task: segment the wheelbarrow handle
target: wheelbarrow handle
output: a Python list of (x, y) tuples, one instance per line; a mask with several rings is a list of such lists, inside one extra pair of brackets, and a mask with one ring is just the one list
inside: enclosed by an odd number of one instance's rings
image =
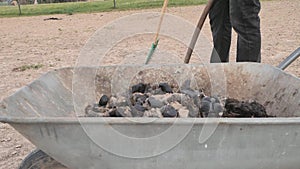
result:
[(278, 68), (281, 68), (279, 69), (284, 70), (292, 63), (300, 56), (300, 47), (297, 49), (291, 54), (283, 61), (278, 65)]

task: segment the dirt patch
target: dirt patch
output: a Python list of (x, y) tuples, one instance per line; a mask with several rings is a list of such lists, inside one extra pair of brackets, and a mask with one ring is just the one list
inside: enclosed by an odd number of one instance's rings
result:
[[(0, 86), (1, 100), (13, 93), (21, 87), (29, 83), (48, 71), (67, 66), (74, 66), (80, 50), (92, 34), (100, 27), (117, 18), (133, 13), (137, 13), (145, 11), (153, 11), (160, 12), (160, 9), (153, 9), (149, 10), (86, 14), (63, 15), (11, 18), (0, 18), (1, 29), (0, 34), (0, 68), (0, 77), (1, 81)], [(262, 62), (276, 66), (287, 56), (299, 46), (300, 42), (300, 11), (300, 0), (282, 0), (280, 1), (263, 1), (261, 14), (262, 48)], [(0, 168), (16, 168), (28, 153), (34, 149), (33, 145), (11, 127), (7, 124), (0, 123)], [(169, 8), (167, 12), (183, 17), (195, 25), (204, 6), (194, 6), (190, 7)], [(159, 47), (164, 47), (169, 50), (174, 50), (175, 54), (184, 52), (185, 48), (170, 40), (169, 44), (160, 43)], [(287, 72), (300, 77), (300, 59), (287, 68)], [(20, 68), (25, 65), (44, 65), (38, 69), (27, 69), (23, 71), (11, 71), (16, 68)], [(211, 42), (211, 35), (208, 21), (206, 21), (202, 32)], [(234, 33), (231, 52), (231, 61), (235, 60), (236, 42), (236, 36)], [(142, 37), (141, 40), (133, 40), (127, 45), (134, 46), (139, 46), (144, 41)], [(51, 17), (62, 18), (62, 20), (43, 20)], [(147, 40), (147, 43), (152, 41), (153, 37)], [(118, 44), (123, 48), (124, 44)], [(147, 47), (149, 49), (150, 43)]]

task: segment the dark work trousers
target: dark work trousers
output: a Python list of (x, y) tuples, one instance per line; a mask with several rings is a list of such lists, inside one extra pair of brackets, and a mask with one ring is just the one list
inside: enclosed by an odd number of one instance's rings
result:
[(261, 62), (261, 44), (260, 21), (259, 15), (260, 9), (260, 4), (259, 0), (214, 0), (214, 3), (209, 13), (210, 22), (213, 38), (214, 48), (212, 52), (211, 59), (211, 63), (224, 62), (229, 62), (229, 53), (231, 41), (232, 28), (236, 31), (238, 35), (237, 44), (237, 53), (236, 62)]

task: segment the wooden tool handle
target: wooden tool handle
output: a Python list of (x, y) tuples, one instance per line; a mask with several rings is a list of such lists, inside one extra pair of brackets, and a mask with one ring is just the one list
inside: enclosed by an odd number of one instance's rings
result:
[(165, 12), (166, 12), (166, 10), (168, 3), (169, 0), (164, 0), (163, 8), (162, 9), (160, 18), (157, 31), (154, 39), (154, 44), (158, 45), (156, 43), (158, 42), (158, 38), (161, 27)]
[(213, 4), (213, 0), (208, 0), (207, 4), (203, 11), (199, 20), (196, 28), (194, 32), (189, 46), (185, 57), (184, 63), (188, 64), (190, 60), (191, 56), (191, 54), (192, 54), (196, 43), (201, 30), (208, 14)]

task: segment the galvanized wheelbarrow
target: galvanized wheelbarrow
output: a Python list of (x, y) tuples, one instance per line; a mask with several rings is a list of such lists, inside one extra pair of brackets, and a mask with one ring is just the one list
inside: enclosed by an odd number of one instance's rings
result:
[[(34, 152), (24, 160), (20, 168), (62, 168), (83, 169), (88, 168), (115, 169), (119, 168), (128, 169), (194, 169), (199, 168), (214, 169), (253, 168), (276, 169), (299, 169), (300, 161), (300, 79), (270, 65), (251, 63), (241, 63), (229, 64), (189, 65), (185, 64), (165, 65), (150, 65), (91, 67), (64, 68), (47, 73), (27, 86), (2, 101), (0, 105), (0, 122), (8, 123), (29, 140), (40, 150)], [(126, 92), (131, 84), (139, 82), (154, 82), (165, 81), (179, 85), (187, 79), (191, 79), (193, 88), (201, 88), (207, 93), (213, 95), (220, 95), (242, 99), (255, 99), (266, 107), (268, 113), (277, 117), (275, 118), (247, 118), (243, 119), (231, 118), (165, 118), (161, 119), (151, 118), (94, 118), (82, 117), (86, 105), (94, 102), (103, 94), (115, 94)]]

